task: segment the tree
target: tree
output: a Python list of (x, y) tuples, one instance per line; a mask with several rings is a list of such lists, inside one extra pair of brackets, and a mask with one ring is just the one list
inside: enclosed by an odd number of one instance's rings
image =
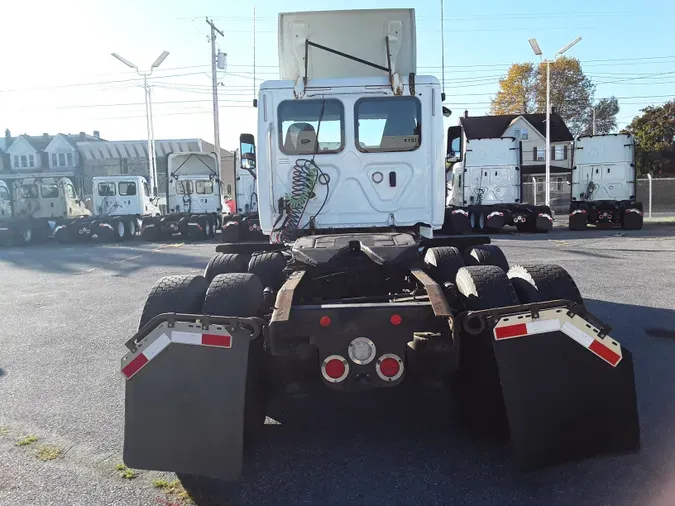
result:
[(584, 127), (582, 133), (584, 135), (589, 135), (593, 134), (593, 111), (595, 108), (595, 133), (598, 135), (611, 133), (615, 131), (617, 126), (617, 122), (616, 118), (620, 110), (618, 100), (613, 97), (600, 99), (595, 106), (590, 108), (586, 113), (584, 120)]
[[(579, 61), (574, 58), (561, 57), (550, 64), (550, 87), (551, 105), (565, 122), (573, 135), (585, 133), (589, 126), (592, 130), (592, 104), (594, 100), (595, 87), (589, 78), (584, 74)], [(506, 76), (499, 81), (500, 86), (498, 92), (491, 102), (490, 114), (524, 114), (536, 112), (544, 113), (546, 108), (546, 63), (540, 63), (536, 68), (530, 63), (515, 63), (509, 69)], [(607, 99), (602, 99), (596, 107), (602, 106), (602, 133), (608, 133), (616, 128), (616, 113), (618, 113), (618, 101), (614, 97)], [(596, 113), (596, 127), (598, 123), (598, 112), (597, 108)]]
[(641, 115), (634, 118), (625, 130), (634, 135), (637, 144), (636, 155), (637, 168), (640, 175), (650, 173), (659, 175), (666, 165), (675, 163), (675, 99), (661, 106), (649, 106), (641, 110)]
[(513, 64), (508, 71), (506, 76), (499, 81), (500, 88), (496, 96), (492, 101), (491, 106), (491, 114), (525, 114), (535, 112), (535, 85), (537, 76), (533, 64), (529, 63), (522, 64)]

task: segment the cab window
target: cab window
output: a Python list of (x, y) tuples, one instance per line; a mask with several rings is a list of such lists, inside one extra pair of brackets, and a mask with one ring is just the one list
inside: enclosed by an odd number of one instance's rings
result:
[(294, 100), (281, 102), (278, 109), (279, 121), (279, 144), (281, 152), (287, 155), (305, 155), (337, 153), (343, 150), (344, 144), (344, 108), (341, 102), (335, 99), (317, 100)]
[(192, 181), (177, 181), (176, 186), (176, 193), (179, 194), (190, 194), (194, 193)]
[(0, 187), (0, 199), (3, 200), (10, 200), (10, 195), (8, 191), (5, 187)]
[(136, 182), (120, 182), (118, 184), (119, 194), (122, 196), (134, 196), (137, 194), (136, 187)]
[(213, 194), (213, 182), (211, 181), (196, 181), (195, 184), (196, 193), (199, 194)]
[(39, 198), (38, 189), (37, 184), (25, 184), (21, 186), (21, 198), (26, 199), (35, 199)]
[(143, 188), (144, 194), (147, 198), (148, 197), (150, 196), (150, 192), (149, 185), (147, 182), (143, 182)]
[(42, 184), (41, 187), (41, 194), (42, 198), (58, 198), (59, 194), (58, 187), (56, 184)]
[(98, 183), (98, 195), (104, 197), (111, 196), (115, 196), (116, 192), (115, 183), (109, 182)]
[(413, 151), (419, 147), (421, 142), (421, 105), (417, 97), (388, 97), (386, 98), (369, 98), (357, 100), (355, 107), (355, 115), (356, 145), (359, 151), (368, 153), (379, 152), (390, 152)]
[[(73, 199), (73, 200), (77, 198), (74, 188), (72, 184), (66, 184), (66, 194), (68, 199)], [(57, 195), (58, 197), (58, 192)]]

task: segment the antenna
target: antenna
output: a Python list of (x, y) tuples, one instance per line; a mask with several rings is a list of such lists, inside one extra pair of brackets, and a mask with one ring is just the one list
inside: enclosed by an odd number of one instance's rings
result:
[(443, 0), (440, 0), (441, 12), (441, 34), (442, 46), (441, 50), (442, 62), (442, 96), (441, 94), (442, 103), (445, 99), (445, 65), (444, 48), (445, 50), (444, 41), (444, 4)]

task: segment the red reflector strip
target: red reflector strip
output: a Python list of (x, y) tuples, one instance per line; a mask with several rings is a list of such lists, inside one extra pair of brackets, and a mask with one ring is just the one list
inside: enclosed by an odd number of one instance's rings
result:
[(146, 365), (150, 361), (142, 353), (136, 357), (128, 364), (122, 369), (122, 373), (128, 378), (130, 378), (137, 373), (140, 369)]
[(231, 335), (222, 335), (206, 334), (202, 334), (202, 345), (213, 346), (231, 348)]
[(603, 345), (600, 341), (594, 340), (589, 347), (590, 350), (601, 358), (610, 363), (611, 365), (616, 366), (621, 359), (620, 355)]
[(524, 324), (519, 324), (508, 326), (499, 327), (495, 329), (495, 337), (497, 340), (527, 335), (527, 325), (523, 323)]

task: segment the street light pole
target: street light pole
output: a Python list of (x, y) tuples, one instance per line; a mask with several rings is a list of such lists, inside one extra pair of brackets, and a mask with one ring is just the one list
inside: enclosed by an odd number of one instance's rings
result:
[(151, 66), (149, 70), (143, 71), (139, 70), (137, 66), (128, 60), (116, 53), (112, 53), (112, 56), (136, 71), (139, 76), (143, 77), (144, 84), (146, 115), (146, 123), (148, 139), (148, 166), (150, 185), (154, 196), (158, 197), (154, 134), (154, 129), (152, 113), (151, 86), (148, 85), (148, 78), (152, 73), (155, 68), (159, 67), (169, 54), (169, 51), (163, 51)]
[(555, 54), (553, 60), (545, 59), (539, 45), (535, 38), (528, 40), (535, 54), (541, 57), (542, 62), (546, 64), (546, 131), (545, 164), (545, 202), (546, 206), (550, 206), (550, 165), (551, 157), (550, 134), (550, 119), (551, 115), (550, 92), (550, 64), (582, 39), (580, 35), (561, 49)]

